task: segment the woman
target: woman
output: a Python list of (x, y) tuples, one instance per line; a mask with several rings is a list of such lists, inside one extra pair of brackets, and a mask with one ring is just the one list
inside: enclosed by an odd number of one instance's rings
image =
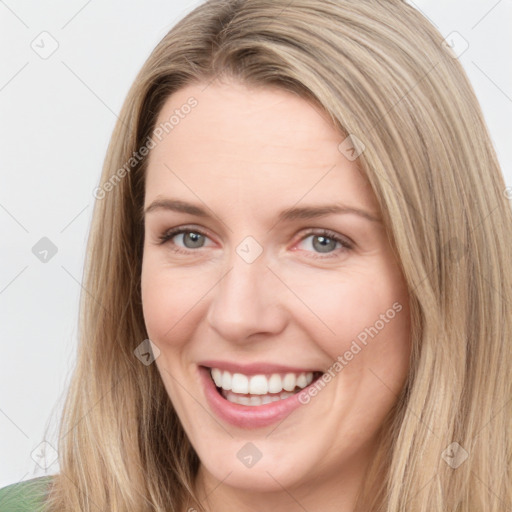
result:
[(173, 28), (149, 57), (128, 95), (109, 148), (95, 206), (84, 285), (79, 359), (64, 412), (59, 446), (60, 474), (45, 482), (47, 510), (182, 511), (256, 510), (421, 511), (499, 512), (511, 507), (510, 379), (512, 282), (507, 267), (511, 257), (512, 219), (500, 170), (477, 101), (460, 64), (434, 28), (404, 1), (296, 0), (292, 3), (265, 0), (211, 1), (201, 5)]

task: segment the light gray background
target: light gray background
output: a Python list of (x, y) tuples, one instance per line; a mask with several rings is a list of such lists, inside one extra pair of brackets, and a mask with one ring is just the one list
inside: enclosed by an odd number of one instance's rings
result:
[[(1, 150), (0, 225), (1, 229), (0, 302), (0, 486), (59, 470), (56, 462), (44, 470), (38, 464), (45, 427), (50, 423), (54, 435), (46, 440), (56, 447), (57, 427), (63, 399), (75, 358), (78, 309), (85, 244), (94, 200), (92, 192), (98, 181), (107, 145), (122, 102), (137, 72), (155, 45), (182, 16), (202, 2), (181, 0), (116, 2), (111, 0), (0, 1), (1, 66), (0, 71), (0, 146)], [(472, 82), (483, 109), (508, 186), (512, 186), (511, 160), (512, 76), (511, 66), (512, 32), (512, 0), (416, 0), (412, 3), (431, 20), (445, 37), (454, 32), (450, 37), (458, 51), (469, 45), (459, 57)], [(33, 254), (32, 247), (43, 237), (48, 237), (57, 248), (57, 253), (44, 264)], [(51, 448), (46, 444), (47, 465), (52, 459)], [(57, 43), (59, 48), (50, 56), (44, 55)]]

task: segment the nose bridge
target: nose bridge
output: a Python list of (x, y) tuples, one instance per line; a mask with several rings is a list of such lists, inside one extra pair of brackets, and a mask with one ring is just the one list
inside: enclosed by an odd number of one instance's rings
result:
[(230, 256), (228, 270), (212, 292), (213, 297), (208, 312), (208, 322), (223, 338), (233, 340), (242, 341), (252, 334), (259, 333), (277, 333), (285, 326), (285, 312), (279, 305), (278, 296), (272, 288), (269, 272), (262, 248), (255, 245), (253, 240), (248, 239), (239, 244)]

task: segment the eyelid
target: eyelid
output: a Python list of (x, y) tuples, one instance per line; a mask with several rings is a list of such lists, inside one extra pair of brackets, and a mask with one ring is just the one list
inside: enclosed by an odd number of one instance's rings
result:
[[(314, 255), (313, 258), (322, 259), (336, 256), (340, 252), (345, 252), (353, 250), (355, 244), (351, 239), (332, 230), (324, 228), (304, 228), (308, 231), (302, 234), (298, 241), (294, 242), (293, 249), (300, 243), (312, 236), (322, 236), (335, 241), (341, 245), (340, 248), (324, 253), (312, 251), (303, 251)], [(162, 234), (157, 236), (159, 240), (158, 244), (162, 245), (170, 241), (174, 237), (180, 234), (191, 232), (197, 233), (213, 241), (213, 239), (205, 229), (190, 225), (182, 225), (167, 230)], [(188, 253), (195, 252), (205, 246), (194, 249), (186, 248), (173, 244), (176, 252)]]
[(301, 235), (298, 241), (294, 243), (294, 247), (308, 238), (312, 236), (322, 236), (335, 241), (341, 245), (341, 248), (325, 253), (310, 251), (305, 251), (305, 252), (314, 254), (316, 258), (327, 258), (336, 255), (341, 251), (344, 252), (353, 250), (355, 245), (353, 241), (347, 237), (329, 229), (323, 228), (310, 228), (306, 233)]
[(213, 240), (207, 231), (201, 228), (196, 228), (198, 227), (187, 225), (182, 226), (178, 226), (167, 230), (157, 237), (161, 245), (171, 240), (173, 237), (183, 233), (192, 232), (197, 233), (211, 240)]
[[(335, 231), (327, 228), (317, 228), (313, 227), (309, 228), (305, 228), (301, 230), (300, 241), (308, 237), (313, 235), (320, 236), (324, 236), (327, 238), (334, 239), (344, 244), (352, 246), (356, 244), (350, 239), (350, 238)], [(305, 233), (302, 231), (306, 231)]]

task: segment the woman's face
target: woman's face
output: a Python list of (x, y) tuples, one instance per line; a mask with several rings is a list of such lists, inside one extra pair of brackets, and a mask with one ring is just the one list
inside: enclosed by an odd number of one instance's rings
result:
[(200, 476), (210, 483), (221, 481), (223, 488), (262, 492), (306, 489), (338, 483), (359, 482), (374, 451), (377, 432), (404, 384), (409, 365), (410, 326), (407, 289), (385, 233), (373, 191), (358, 170), (357, 159), (344, 140), (320, 112), (299, 96), (277, 89), (250, 89), (234, 82), (229, 84), (189, 85), (172, 95), (161, 110), (148, 163), (145, 197), (145, 235), (142, 274), (143, 311), (149, 337), (160, 351), (156, 364), (173, 405), (201, 462)]

